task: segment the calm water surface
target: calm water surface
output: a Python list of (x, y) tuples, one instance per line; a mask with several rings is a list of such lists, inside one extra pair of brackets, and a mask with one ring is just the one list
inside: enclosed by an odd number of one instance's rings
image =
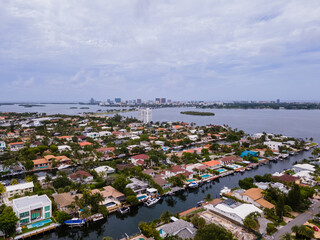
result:
[[(200, 201), (209, 193), (214, 197), (218, 197), (220, 191), (224, 186), (233, 187), (237, 186), (239, 180), (244, 178), (267, 173), (272, 173), (290, 168), (294, 162), (307, 158), (311, 156), (311, 152), (303, 152), (302, 154), (292, 156), (287, 160), (280, 161), (261, 166), (257, 169), (247, 172), (243, 174), (239, 173), (222, 178), (214, 182), (205, 185), (196, 190), (188, 192), (172, 197), (168, 197), (152, 207), (144, 207), (142, 206), (137, 209), (133, 209), (129, 215), (123, 216), (116, 214), (111, 215), (108, 220), (103, 220), (87, 228), (75, 229), (68, 229), (62, 228), (53, 233), (39, 236), (37, 239), (63, 239), (67, 240), (76, 239), (101, 239), (105, 236), (110, 236), (115, 239), (119, 239), (124, 236), (124, 233), (131, 235), (138, 232), (138, 225), (140, 221), (150, 221), (160, 217), (161, 213), (167, 210), (175, 213), (180, 212), (195, 206), (196, 202)], [(224, 109), (198, 110), (214, 112), (216, 116), (192, 116), (180, 114), (181, 110), (185, 112), (186, 108), (168, 108), (166, 109), (157, 109), (153, 110), (153, 121), (178, 121), (193, 122), (198, 125), (215, 124), (226, 124), (234, 128), (241, 129), (248, 133), (264, 132), (273, 133), (280, 133), (284, 135), (303, 138), (308, 137), (313, 137), (316, 142), (320, 143), (320, 111), (316, 110), (244, 110)], [(57, 106), (53, 104), (45, 107), (26, 109), (18, 109), (31, 112), (39, 111), (46, 112), (50, 114), (56, 113), (77, 114), (80, 109), (72, 110), (67, 105), (61, 106)], [(0, 106), (0, 111), (17, 111), (18, 106)], [(137, 112), (122, 113), (121, 115), (137, 117)], [(98, 106), (91, 106), (89, 111), (95, 111), (102, 108)]]

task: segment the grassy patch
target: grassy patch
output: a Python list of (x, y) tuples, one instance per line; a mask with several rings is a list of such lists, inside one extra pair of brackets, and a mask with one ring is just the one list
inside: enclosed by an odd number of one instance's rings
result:
[[(50, 220), (51, 218), (51, 222), (47, 223), (40, 227), (36, 227), (32, 228), (29, 229), (28, 227), (27, 229), (27, 225), (33, 224), (38, 222), (35, 222), (25, 225), (24, 229), (23, 227), (22, 230), (22, 234), (30, 232), (35, 230), (40, 229), (47, 226), (51, 225), (52, 223), (56, 223), (54, 219), (51, 217)], [(37, 221), (40, 222), (44, 220), (39, 220), (41, 221)]]

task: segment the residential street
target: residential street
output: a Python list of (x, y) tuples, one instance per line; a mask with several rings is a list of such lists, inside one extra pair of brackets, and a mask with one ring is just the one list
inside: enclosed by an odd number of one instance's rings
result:
[(288, 232), (289, 233), (291, 233), (291, 228), (296, 225), (301, 225), (303, 224), (310, 219), (312, 219), (314, 215), (319, 213), (320, 201), (316, 200), (314, 200), (315, 202), (316, 203), (312, 204), (310, 208), (305, 212), (301, 214), (294, 219), (286, 225), (280, 228), (276, 233), (271, 236), (267, 236), (266, 239), (266, 240), (277, 239), (277, 240), (281, 238), (281, 235), (283, 235)]

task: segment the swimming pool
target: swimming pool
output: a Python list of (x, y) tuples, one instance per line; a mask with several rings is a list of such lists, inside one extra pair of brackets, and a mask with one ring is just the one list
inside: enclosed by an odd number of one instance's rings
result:
[(204, 174), (206, 175), (201, 175), (201, 178), (207, 178), (211, 176), (208, 174)]
[(138, 200), (142, 200), (148, 197), (145, 195), (143, 195), (138, 197), (137, 196)]
[(49, 219), (45, 219), (45, 220), (38, 222), (28, 225), (27, 226), (28, 230), (29, 229), (37, 227), (41, 227), (47, 223), (51, 222), (53, 220)]
[(191, 179), (187, 180), (187, 182), (192, 182), (196, 180), (194, 179)]
[(110, 202), (106, 204), (106, 207), (110, 207), (118, 205), (114, 202)]
[(222, 168), (217, 170), (215, 171), (218, 171), (220, 173), (227, 171), (228, 170)]

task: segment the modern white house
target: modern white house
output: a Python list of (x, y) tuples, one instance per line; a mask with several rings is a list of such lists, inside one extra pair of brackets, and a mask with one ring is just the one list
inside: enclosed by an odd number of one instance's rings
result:
[(101, 166), (94, 169), (99, 175), (100, 172), (104, 172), (107, 174), (105, 175), (111, 174), (115, 172), (115, 169), (112, 168), (108, 166)]
[(268, 141), (264, 142), (264, 145), (268, 146), (270, 149), (277, 151), (279, 151), (279, 147), (284, 145), (281, 143), (283, 142), (271, 141)]
[(293, 165), (293, 169), (295, 173), (298, 173), (302, 171), (306, 171), (313, 172), (315, 171), (315, 167), (313, 165), (309, 164), (295, 164), (297, 165)]
[(191, 141), (195, 141), (198, 140), (198, 135), (188, 135), (188, 137)]
[(49, 218), (52, 216), (52, 205), (51, 201), (48, 197), (47, 195), (43, 195), (39, 196), (37, 195), (33, 195), (35, 196), (28, 196), (12, 200), (13, 204), (12, 203), (13, 210), (17, 217), (20, 218), (19, 224), (20, 226), (41, 220)]
[(100, 136), (100, 134), (96, 132), (88, 132), (90, 133), (86, 133), (86, 137), (89, 137), (95, 139), (95, 138), (99, 138)]
[(10, 198), (17, 194), (19, 195), (23, 195), (26, 192), (33, 192), (34, 185), (33, 182), (26, 182), (28, 183), (23, 183), (14, 185), (10, 185), (5, 187), (5, 196), (8, 198)]
[(263, 212), (263, 211), (257, 207), (252, 204), (243, 204), (230, 199), (228, 199), (221, 203), (216, 205), (209, 204), (203, 207), (206, 209), (219, 214), (226, 217), (227, 218), (237, 222), (240, 224), (243, 224), (243, 219), (244, 221), (245, 217), (251, 213), (256, 212), (260, 213), (262, 216)]

